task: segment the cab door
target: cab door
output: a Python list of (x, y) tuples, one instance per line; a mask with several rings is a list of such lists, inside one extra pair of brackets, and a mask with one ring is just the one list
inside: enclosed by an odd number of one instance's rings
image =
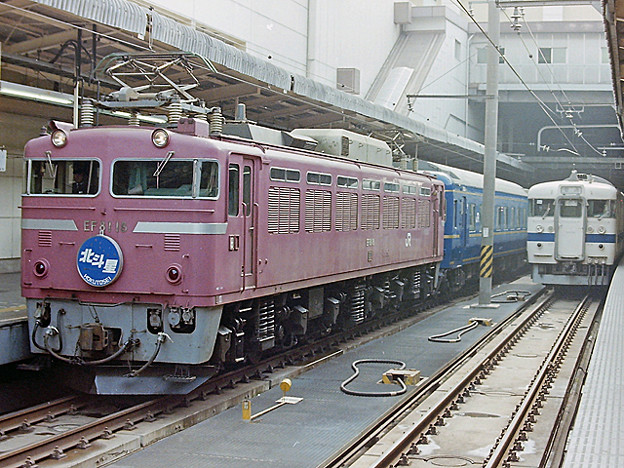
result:
[(257, 271), (256, 267), (257, 259), (257, 232), (256, 227), (257, 221), (256, 182), (256, 162), (254, 158), (242, 155), (232, 154), (229, 159), (228, 172), (228, 221), (230, 236), (230, 250), (237, 250), (240, 266), (240, 290), (255, 288), (257, 283)]
[(586, 219), (585, 213), (586, 209), (584, 200), (580, 198), (563, 198), (558, 200), (555, 216), (556, 232), (555, 244), (556, 248), (555, 256), (556, 260), (584, 260)]

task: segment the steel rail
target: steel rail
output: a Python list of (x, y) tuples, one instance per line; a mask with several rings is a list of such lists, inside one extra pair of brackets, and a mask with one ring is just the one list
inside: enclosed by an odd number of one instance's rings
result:
[[(379, 320), (365, 323), (350, 330), (327, 336), (316, 342), (294, 348), (262, 360), (254, 365), (246, 366), (215, 377), (188, 394), (159, 398), (133, 406), (60, 434), (0, 454), (0, 467), (12, 467), (33, 466), (37, 462), (49, 458), (59, 458), (63, 456), (64, 451), (78, 447), (87, 448), (90, 442), (99, 438), (109, 438), (118, 430), (131, 427), (136, 423), (157, 415), (164, 411), (180, 406), (187, 406), (193, 400), (204, 400), (212, 393), (219, 393), (225, 388), (234, 388), (238, 383), (247, 382), (251, 379), (261, 379), (263, 373), (273, 373), (275, 368), (283, 368), (295, 361), (302, 361), (338, 344), (353, 339), (402, 320), (419, 321), (414, 315), (407, 316), (406, 311), (398, 311)], [(88, 397), (70, 396), (0, 417), (0, 432), (4, 427), (8, 431), (19, 429), (26, 429), (30, 425), (70, 411), (72, 407), (70, 402), (77, 399), (81, 402), (73, 407), (83, 406)], [(322, 357), (313, 363), (305, 366), (306, 369), (326, 359)], [(427, 308), (436, 304), (420, 304), (417, 306)]]
[(478, 342), (434, 373), (422, 386), (391, 408), (350, 444), (323, 464), (323, 467), (341, 466), (390, 425), (395, 421), (397, 415), (407, 410), (428, 395), (434, 392), (450, 374), (462, 366), (487, 344), (497, 337), (510, 324), (526, 313), (525, 317), (509, 337), (498, 345), (470, 370), (460, 382), (438, 403), (385, 452), (376, 461), (371, 467), (379, 468), (389, 466), (403, 454), (419, 436), (429, 430), (435, 423), (440, 414), (453, 403), (463, 390), (467, 386), (478, 377), (484, 367), (507, 345), (507, 341), (517, 335), (534, 317), (537, 312), (544, 309), (553, 296), (553, 292), (549, 289), (541, 296), (537, 295), (500, 323)]
[(60, 415), (68, 413), (87, 404), (86, 399), (78, 395), (72, 395), (47, 402), (29, 408), (16, 411), (0, 416), (0, 435), (5, 435), (9, 432), (20, 429), (27, 429), (29, 425), (35, 424), (41, 421), (50, 420)]
[(513, 444), (538, 396), (539, 391), (545, 384), (547, 377), (552, 374), (557, 370), (558, 366), (555, 362), (569, 343), (577, 329), (591, 301), (589, 295), (586, 295), (579, 304), (569, 318), (564, 327), (559, 334), (548, 355), (544, 360), (540, 368), (531, 383), (523, 399), (504, 432), (485, 463), (483, 468), (496, 468), (503, 462)]
[(90, 441), (102, 437), (107, 437), (115, 431), (122, 429), (131, 429), (135, 423), (148, 418), (148, 413), (156, 415), (168, 408), (167, 404), (171, 398), (163, 398), (136, 405), (95, 420), (84, 425), (28, 445), (0, 454), (0, 467), (19, 467), (27, 465), (29, 460), (31, 464), (49, 457), (61, 458), (63, 451), (80, 446), (84, 448), (88, 447)]

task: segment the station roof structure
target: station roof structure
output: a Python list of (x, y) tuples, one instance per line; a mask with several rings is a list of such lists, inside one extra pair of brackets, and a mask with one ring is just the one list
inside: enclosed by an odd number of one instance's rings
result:
[[(189, 19), (152, 8), (147, 4), (120, 0), (2, 0), (0, 4), (0, 41), (2, 45), (2, 84), (13, 83), (47, 89), (62, 89), (71, 94), (74, 77), (79, 75), (89, 87), (99, 59), (112, 54), (143, 52), (190, 52), (206, 60), (196, 62), (193, 72), (201, 84), (192, 93), (209, 106), (220, 106), (226, 115), (233, 116), (237, 104), (245, 103), (247, 111), (247, 118), (260, 124), (282, 129), (326, 127), (344, 128), (385, 139), (395, 148), (413, 154), (417, 147), (418, 158), (477, 171), (482, 169), (484, 148), (482, 144), (448, 132), (305, 77), (292, 73), (245, 52), (245, 43), (201, 26), (191, 24)], [(532, 167), (517, 158), (498, 152), (498, 176), (524, 184), (531, 178)], [(116, 84), (104, 79), (98, 84), (103, 93), (114, 91)], [(76, 51), (77, 37), (81, 38), (82, 50)]]
[(624, 100), (623, 102), (624, 88), (624, 0), (603, 0), (605, 26), (612, 73), (612, 80), (614, 88), (615, 101), (620, 130), (624, 130)]

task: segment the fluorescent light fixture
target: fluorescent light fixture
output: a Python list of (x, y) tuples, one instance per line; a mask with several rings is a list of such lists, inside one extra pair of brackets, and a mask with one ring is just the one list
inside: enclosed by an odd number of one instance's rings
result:
[[(138, 119), (145, 122), (159, 124), (168, 122), (166, 117), (149, 116), (138, 114)], [(112, 111), (111, 115), (122, 118), (129, 119), (133, 116), (131, 113), (123, 111)]]
[[(73, 106), (74, 99), (73, 95), (42, 89), (5, 81), (0, 81), (0, 95), (33, 101), (64, 106), (69, 107)], [(164, 116), (152, 116), (139, 114), (138, 119), (144, 122), (158, 124), (166, 123), (168, 119)], [(101, 113), (128, 119), (132, 118), (130, 112), (118, 111), (108, 112), (108, 110)]]
[(68, 94), (32, 87), (5, 81), (0, 81), (0, 95), (2, 95), (39, 102), (51, 104), (55, 104), (65, 106), (73, 106), (73, 96)]

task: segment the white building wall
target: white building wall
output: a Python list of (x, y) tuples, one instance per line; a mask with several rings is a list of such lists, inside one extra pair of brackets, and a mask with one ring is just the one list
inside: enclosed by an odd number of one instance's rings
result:
[(246, 52), (269, 61), (291, 72), (305, 76), (332, 87), (336, 87), (336, 69), (340, 67), (354, 67), (360, 70), (360, 95), (365, 95), (392, 47), (401, 29), (393, 22), (394, 0), (282, 0), (278, 2), (267, 0), (152, 0), (152, 4), (193, 19), (197, 26), (203, 25), (238, 39), (246, 44)]
[[(467, 58), (468, 36), (466, 29), (447, 19), (444, 40), (434, 65), (430, 70), (421, 88), (413, 94), (437, 95), (451, 95), (462, 96), (467, 94), (468, 63)], [(436, 126), (454, 134), (465, 136), (466, 118), (467, 107), (465, 98), (423, 98), (414, 100), (413, 112), (409, 114), (414, 118)], [(459, 46), (456, 50), (456, 41)]]
[(23, 183), (22, 179), (23, 169), (23, 160), (20, 153), (17, 154), (11, 151), (8, 156), (7, 163), (6, 172), (0, 172), (0, 273), (15, 271), (19, 271), (20, 245), (20, 217), (21, 215), (19, 207), (20, 203)]

